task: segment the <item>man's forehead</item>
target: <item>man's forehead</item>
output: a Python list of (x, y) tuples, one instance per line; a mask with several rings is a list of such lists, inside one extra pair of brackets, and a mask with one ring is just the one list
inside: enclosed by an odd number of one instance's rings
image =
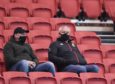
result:
[(66, 26), (62, 27), (60, 27), (59, 30), (59, 32), (70, 32), (70, 28)]

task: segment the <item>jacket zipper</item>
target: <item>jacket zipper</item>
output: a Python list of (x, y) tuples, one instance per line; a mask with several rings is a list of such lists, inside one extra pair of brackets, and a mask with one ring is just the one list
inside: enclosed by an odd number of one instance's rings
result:
[(75, 51), (74, 52), (70, 45), (68, 43), (64, 43), (68, 45), (66, 46), (72, 51), (73, 51), (74, 55), (78, 62), (79, 64), (79, 60)]

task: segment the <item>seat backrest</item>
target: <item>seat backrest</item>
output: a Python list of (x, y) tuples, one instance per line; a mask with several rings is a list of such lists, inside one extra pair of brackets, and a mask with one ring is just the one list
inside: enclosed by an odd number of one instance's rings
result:
[(44, 36), (49, 37), (50, 37), (50, 32), (49, 32), (46, 30), (42, 31), (38, 30), (31, 30), (28, 35), (29, 41), (31, 43), (33, 43), (33, 39), (32, 38), (37, 36), (41, 36), (46, 37)]
[(32, 49), (33, 49), (35, 54), (41, 63), (42, 62), (48, 61), (48, 50), (49, 44), (47, 44), (47, 41), (46, 43), (38, 45), (38, 43), (36, 44), (31, 44)]
[(46, 1), (42, 0), (36, 0), (36, 2), (42, 4), (47, 5), (51, 7), (53, 11), (53, 16), (56, 15), (57, 7), (58, 7), (56, 1), (57, 0), (44, 0)]
[(52, 26), (49, 21), (49, 19), (44, 18), (46, 19), (43, 18), (39, 18), (33, 17), (35, 18), (27, 18), (27, 20), (30, 25), (30, 27), (29, 28), (33, 30), (46, 31), (50, 32), (52, 30)]
[(31, 72), (30, 71), (29, 76), (31, 80), (31, 84), (57, 84), (55, 77), (54, 79), (51, 73), (47, 72)]
[(104, 0), (104, 7), (107, 13), (111, 19), (115, 20), (114, 15), (114, 10), (112, 9), (115, 9), (115, 4), (114, 6), (115, 2), (114, 0)]
[(43, 44), (47, 42), (47, 44), (50, 44), (52, 42), (52, 38), (50, 36), (44, 35), (34, 35), (36, 34), (32, 35), (33, 36), (29, 39), (33, 39), (31, 40), (32, 42), (30, 43), (36, 43), (40, 44), (43, 43)]
[(83, 84), (93, 84), (91, 83), (98, 84), (107, 84), (107, 83), (106, 79), (105, 79), (103, 74), (97, 73), (81, 73), (80, 76), (81, 80), (82, 78)]
[(0, 4), (0, 17), (4, 17), (7, 16), (8, 11), (7, 8), (6, 4)]
[(18, 83), (25, 84), (31, 84), (30, 79), (28, 78), (26, 73), (24, 72), (3, 72), (3, 76), (5, 79), (5, 84), (20, 84)]
[(9, 15), (13, 17), (20, 17), (25, 18), (30, 16), (30, 14), (29, 10), (28, 5), (20, 3), (10, 3), (12, 4), (8, 4)]
[(7, 4), (13, 1), (11, 0), (0, 0), (1, 4)]
[(50, 6), (44, 5), (45, 4), (41, 4), (35, 3), (37, 4), (31, 4), (31, 8), (29, 9), (31, 9), (31, 13), (33, 17), (38, 17), (49, 18), (53, 17), (53, 12)]
[(14, 30), (15, 29), (18, 27), (21, 27), (27, 30), (28, 30), (28, 24), (24, 18), (16, 17), (5, 17), (4, 20), (6, 24), (6, 29)]
[(77, 31), (79, 32), (75, 32), (75, 36), (79, 43), (80, 44), (91, 44), (100, 45), (101, 43), (99, 36), (98, 38), (95, 32), (91, 32), (83, 31)]
[(77, 17), (80, 11), (80, 5), (79, 0), (70, 0), (72, 1), (68, 0), (60, 0), (60, 4), (62, 12), (63, 12), (66, 17), (73, 18)]
[(68, 72), (57, 72), (56, 74), (56, 78), (58, 82), (58, 83), (63, 84), (77, 84), (75, 83), (79, 84), (82, 84), (82, 81), (81, 80), (76, 73)]
[(92, 58), (96, 58), (103, 59), (103, 55), (101, 50), (100, 49), (98, 45), (78, 45), (78, 47), (81, 52), (84, 56), (85, 57)]
[(34, 0), (14, 0), (15, 3), (20, 3), (24, 4), (23, 3), (27, 4), (31, 3), (29, 4), (34, 3)]
[[(82, 6), (84, 11), (88, 17), (89, 18), (98, 18), (101, 14), (102, 9), (102, 5), (100, 0), (82, 0)], [(95, 10), (95, 12), (92, 11)]]
[(5, 81), (1, 74), (0, 75), (0, 84), (5, 84)]
[(101, 45), (101, 49), (103, 53), (104, 58), (115, 58), (115, 46), (113, 45)]
[(115, 73), (107, 73), (106, 72), (105, 77), (107, 81), (107, 84), (114, 84), (115, 82)]
[(5, 38), (5, 42), (9, 42), (8, 41), (13, 34), (13, 30), (5, 30), (4, 29), (3, 34)]
[(0, 19), (0, 31), (3, 31), (5, 28), (5, 23), (3, 19)]
[(105, 66), (106, 72), (111, 73), (115, 73), (115, 59), (113, 59), (107, 58), (109, 59), (104, 59), (103, 62)]

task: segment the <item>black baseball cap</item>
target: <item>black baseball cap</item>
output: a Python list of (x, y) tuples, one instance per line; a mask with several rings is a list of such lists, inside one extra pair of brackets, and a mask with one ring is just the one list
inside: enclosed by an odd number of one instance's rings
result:
[(21, 33), (29, 33), (29, 30), (26, 30), (21, 27), (17, 27), (14, 31), (14, 34)]

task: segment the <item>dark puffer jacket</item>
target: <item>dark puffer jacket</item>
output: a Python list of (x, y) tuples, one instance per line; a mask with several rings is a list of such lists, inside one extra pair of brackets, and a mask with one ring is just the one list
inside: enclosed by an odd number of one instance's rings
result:
[(7, 70), (10, 70), (11, 67), (21, 60), (28, 60), (33, 61), (37, 64), (38, 64), (38, 60), (36, 56), (34, 54), (32, 49), (29, 44), (26, 44), (26, 43), (22, 45), (16, 42), (12, 36), (9, 41), (5, 46), (3, 51), (4, 53), (4, 57), (6, 65)]
[(60, 40), (62, 39), (58, 38), (57, 41), (54, 42), (50, 45), (49, 50), (49, 54), (48, 52), (49, 56), (48, 57), (50, 61), (52, 61), (56, 66), (59, 71), (62, 71), (64, 68), (65, 67), (68, 65), (72, 64), (76, 65), (76, 64), (80, 65), (84, 65), (88, 63), (86, 61), (80, 52), (76, 45), (75, 45), (71, 42), (64, 42)]

